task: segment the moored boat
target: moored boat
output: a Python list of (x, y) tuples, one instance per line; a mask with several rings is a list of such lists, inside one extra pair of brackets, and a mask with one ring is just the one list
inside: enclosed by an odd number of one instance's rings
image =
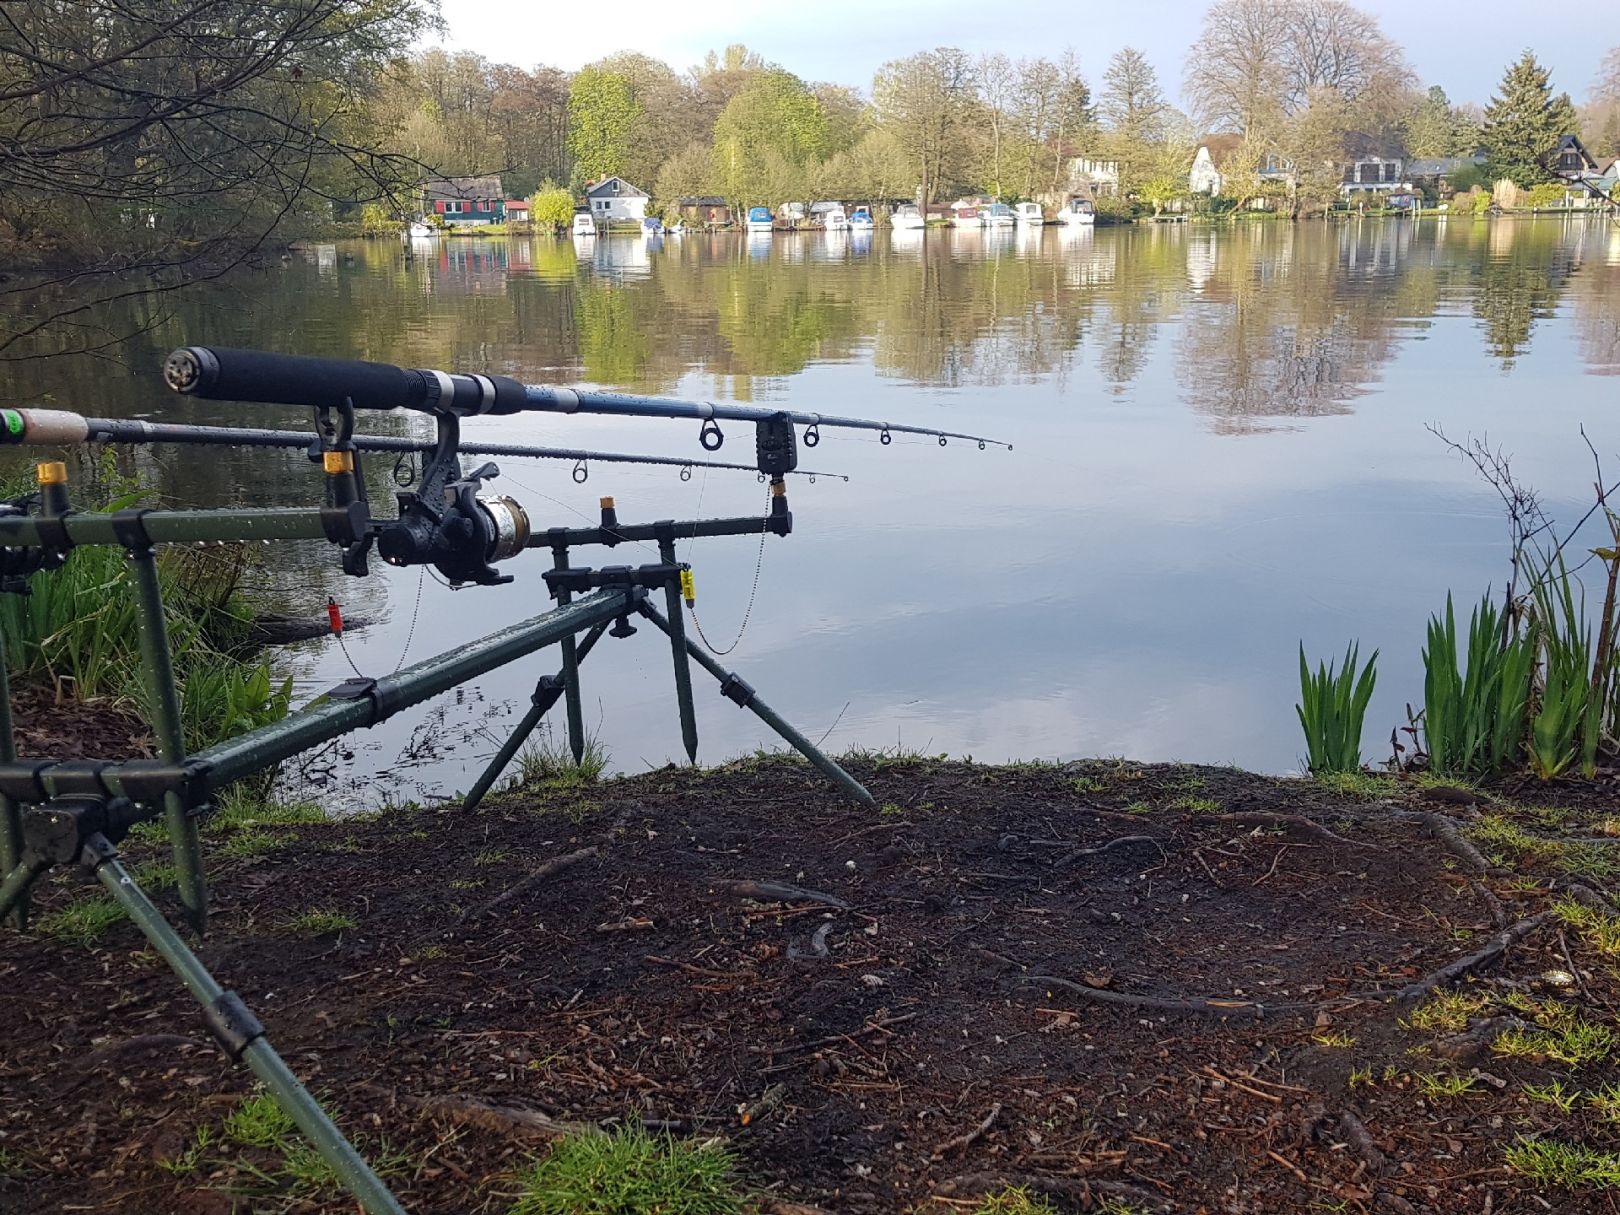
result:
[(913, 204), (903, 204), (896, 209), (891, 218), (891, 227), (897, 230), (919, 230), (925, 228), (926, 222), (918, 207)]
[(849, 225), (851, 229), (861, 231), (871, 231), (875, 226), (874, 220), (869, 208), (859, 205), (849, 217)]
[(821, 220), (823, 228), (827, 231), (848, 232), (852, 227), (852, 222), (841, 206), (821, 212)]
[(579, 212), (574, 215), (572, 223), (572, 236), (577, 237), (594, 237), (597, 233), (596, 225), (591, 215), (586, 212)]
[(972, 206), (964, 206), (953, 209), (953, 214), (950, 221), (952, 226), (976, 228), (983, 226), (983, 218), (980, 207)]
[(429, 224), (421, 220), (410, 221), (407, 227), (407, 234), (410, 239), (424, 239), (434, 237), (435, 229)]
[(749, 232), (770, 232), (773, 225), (771, 210), (763, 206), (756, 206), (749, 209), (746, 221), (746, 227)]
[(1040, 204), (1032, 201), (1019, 202), (1014, 209), (1014, 218), (1016, 223), (1031, 227), (1040, 226), (1045, 223), (1044, 211)]
[(1011, 207), (1001, 203), (994, 203), (980, 211), (983, 225), (990, 228), (1003, 227), (1013, 227), (1016, 222), (1015, 214)]
[(1093, 225), (1096, 220), (1096, 212), (1094, 203), (1088, 199), (1075, 198), (1069, 200), (1058, 212), (1058, 222), (1067, 225)]

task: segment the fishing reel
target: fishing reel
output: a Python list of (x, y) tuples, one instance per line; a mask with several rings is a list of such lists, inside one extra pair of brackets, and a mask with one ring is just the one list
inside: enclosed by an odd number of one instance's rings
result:
[[(0, 546), (0, 592), (22, 594), (29, 593), (29, 579), (35, 572), (58, 569), (65, 564), (70, 547), (64, 528), (56, 543), (37, 545)], [(65, 465), (51, 460), (38, 465), (36, 471), (39, 490), (8, 502), (0, 502), (0, 518), (29, 516), (35, 514), (33, 507), (39, 507), (39, 521), (59, 520), (69, 512)]]
[(512, 576), (498, 573), (492, 566), (525, 550), (530, 534), (530, 521), (523, 507), (508, 495), (482, 495), (479, 491), (483, 483), (499, 475), (495, 463), (487, 463), (464, 477), (444, 484), (438, 493), (399, 493), (400, 514), (396, 520), (381, 524), (377, 533), (377, 551), (384, 561), (394, 566), (432, 565), (450, 582), (459, 584), (496, 585), (513, 581)]

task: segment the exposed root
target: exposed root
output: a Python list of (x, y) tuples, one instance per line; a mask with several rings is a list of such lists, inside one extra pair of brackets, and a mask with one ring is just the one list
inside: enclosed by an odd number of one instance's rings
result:
[(715, 888), (730, 894), (763, 902), (780, 902), (822, 904), (840, 910), (850, 910), (851, 904), (836, 896), (814, 890), (773, 882), (745, 880), (719, 880), (712, 883)]
[(499, 907), (503, 906), (547, 879), (585, 860), (598, 856), (600, 851), (597, 846), (589, 846), (548, 861), (492, 899), (463, 915), (462, 920), (476, 919)]
[(1053, 862), (1055, 866), (1064, 867), (1082, 858), (1104, 854), (1117, 848), (1135, 844), (1146, 844), (1157, 848), (1163, 857), (1164, 850), (1158, 839), (1152, 836), (1138, 834), (1119, 837), (1098, 846), (1081, 848), (1071, 851)]
[(788, 959), (796, 961), (826, 961), (830, 955), (827, 943), (827, 938), (833, 925), (831, 920), (822, 924), (813, 935), (808, 949), (802, 949), (796, 944), (790, 944), (787, 950)]
[(1506, 928), (1509, 922), (1505, 909), (1500, 900), (1483, 882), (1477, 880), (1470, 883), (1470, 888), (1475, 894), (1486, 906), (1491, 916), (1493, 925), (1498, 930)]
[(1090, 1001), (1126, 1007), (1151, 1009), (1156, 1011), (1221, 1016), (1248, 1015), (1258, 1019), (1272, 1013), (1308, 1011), (1323, 1007), (1321, 1003), (1262, 1004), (1258, 1002), (1201, 998), (1182, 1000), (1124, 993), (1089, 987), (1073, 981), (1050, 975), (1032, 974), (1019, 977), (1020, 983), (1058, 988)]
[(1112, 1200), (1121, 1201), (1157, 1215), (1172, 1215), (1182, 1208), (1152, 1191), (1127, 1183), (1105, 1180), (1054, 1176), (1026, 1173), (973, 1173), (952, 1178), (935, 1187), (935, 1195), (942, 1198), (977, 1198), (1015, 1187), (1078, 1205), (1081, 1211), (1100, 1211)]
[(1376, 849), (1380, 846), (1364, 841), (1359, 841), (1338, 835), (1321, 824), (1302, 815), (1259, 811), (1237, 812), (1209, 816), (1211, 820), (1246, 825), (1286, 827), (1325, 842), (1353, 847)]
[(1471, 874), (1479, 876), (1493, 872), (1495, 868), (1477, 848), (1461, 834), (1455, 821), (1447, 816), (1432, 811), (1417, 811), (1413, 813), (1445, 847), (1465, 865)]
[(1340, 1134), (1374, 1174), (1380, 1176), (1387, 1175), (1391, 1167), (1389, 1159), (1376, 1144), (1370, 1132), (1357, 1116), (1348, 1109), (1341, 1113), (1338, 1125)]
[(978, 1139), (987, 1133), (1001, 1113), (1002, 1107), (1001, 1102), (995, 1102), (991, 1107), (985, 1118), (977, 1125), (964, 1133), (953, 1138), (940, 1145), (931, 1155), (930, 1160), (936, 1162), (952, 1152), (963, 1151)]
[(1496, 935), (1485, 947), (1452, 962), (1427, 976), (1410, 984), (1395, 995), (1395, 1002), (1401, 1007), (1411, 1007), (1436, 990), (1478, 970), (1493, 962), (1510, 947), (1538, 929), (1554, 917), (1555, 912), (1546, 910), (1512, 925)]
[(572, 1134), (594, 1132), (600, 1129), (593, 1123), (558, 1121), (538, 1111), (507, 1107), (492, 1106), (474, 1099), (458, 1096), (434, 1097), (418, 1097), (402, 1094), (393, 1094), (398, 1104), (418, 1111), (427, 1117), (472, 1127), (500, 1134), (533, 1138), (556, 1139)]
[(1582, 883), (1571, 882), (1562, 886), (1561, 891), (1577, 902), (1606, 916), (1620, 916), (1620, 910), (1613, 905), (1599, 892)]

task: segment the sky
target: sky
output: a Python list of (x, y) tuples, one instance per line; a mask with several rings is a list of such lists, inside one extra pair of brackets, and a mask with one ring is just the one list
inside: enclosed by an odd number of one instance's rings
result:
[[(1000, 51), (1014, 57), (1056, 53), (1071, 44), (1094, 88), (1112, 52), (1129, 44), (1147, 53), (1168, 95), (1178, 95), (1185, 53), (1200, 31), (1206, 0), (1159, 0), (1149, 5), (1026, 6), (988, 8), (983, 0), (822, 0), (815, 4), (671, 6), (666, 0), (617, 0), (610, 4), (494, 4), (487, 0), (440, 0), (450, 34), (444, 44), (526, 68), (544, 64), (572, 70), (619, 49), (641, 50), (683, 71), (700, 61), (705, 51), (739, 41), (807, 80), (867, 86), (881, 63), (930, 47), (951, 44), (973, 53)], [(1620, 44), (1620, 4), (1587, 0), (1540, 0), (1531, 7), (1514, 0), (1362, 0), (1361, 7), (1377, 16), (1387, 34), (1402, 45), (1424, 85), (1440, 83), (1455, 102), (1487, 102), (1508, 63), (1529, 46), (1552, 71), (1554, 87), (1584, 102), (1606, 49)]]

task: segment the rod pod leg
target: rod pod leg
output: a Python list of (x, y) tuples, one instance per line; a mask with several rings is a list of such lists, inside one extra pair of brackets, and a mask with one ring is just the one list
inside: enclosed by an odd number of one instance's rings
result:
[[(9, 795), (0, 794), (0, 873), (9, 874), (22, 862), (23, 838), (21, 808)], [(10, 705), (9, 681), (4, 640), (0, 635), (0, 762), (10, 763), (16, 760), (15, 738)], [(0, 921), (6, 921), (19, 930), (26, 926), (28, 905), (25, 887), (10, 907), (9, 914), (0, 914)]]
[[(565, 697), (569, 747), (576, 766), (582, 763), (585, 746), (582, 709), (578, 670), (578, 654), (575, 639), (570, 635), (561, 641), (563, 686)], [(561, 570), (570, 568), (567, 548), (559, 546), (553, 549), (554, 568)], [(567, 606), (572, 600), (571, 592), (559, 586), (555, 595), (560, 608)]]
[[(876, 806), (876, 801), (870, 792), (795, 728), (757, 697), (750, 685), (731, 672), (727, 671), (688, 637), (685, 643), (686, 652), (720, 682), (722, 693), (742, 707), (748, 708), (798, 751), (854, 801), (869, 806)], [(673, 636), (673, 629), (661, 612), (643, 600), (638, 610), (664, 632)]]
[[(557, 675), (543, 677), (537, 684), (530, 707), (464, 798), (462, 810), (475, 810), (501, 773), (511, 761), (533, 730), (562, 695), (564, 687), (564, 673), (560, 670)], [(577, 648), (576, 665), (582, 663), (607, 627), (605, 621), (593, 627)]]
[(202, 1007), (210, 1029), (231, 1058), (245, 1062), (335, 1173), (343, 1186), (358, 1199), (368, 1215), (405, 1215), (402, 1207), (301, 1083), (264, 1036), (263, 1027), (235, 994), (223, 989), (132, 878), (105, 837), (96, 834), (86, 845), (83, 858), (96, 869), (94, 873)]
[[(690, 763), (696, 764), (698, 739), (690, 669), (686, 647), (687, 641), (681, 604), (681, 589), (676, 583), (670, 582), (665, 587), (668, 632), (671, 643), (677, 702), (683, 742)], [(659, 538), (660, 559), (666, 565), (673, 566), (677, 564), (673, 534), (661, 534)]]
[[(181, 709), (154, 550), (150, 545), (127, 549), (136, 595), (138, 640), (149, 693), (150, 710), (161, 758), (172, 764), (183, 764), (185, 756)], [(169, 792), (163, 798), (166, 825), (178, 874), (179, 893), (189, 923), (200, 936), (207, 930), (207, 891), (197, 824), (178, 794)]]

